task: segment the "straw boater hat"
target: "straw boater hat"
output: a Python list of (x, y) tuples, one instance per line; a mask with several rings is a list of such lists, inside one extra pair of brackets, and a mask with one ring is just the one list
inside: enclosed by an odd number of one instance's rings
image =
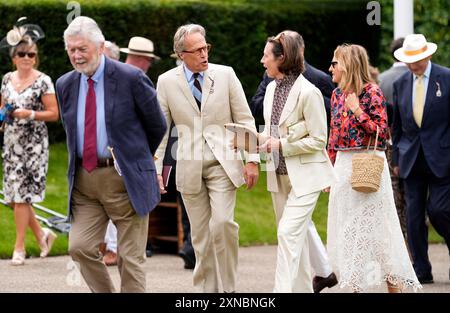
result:
[(435, 53), (437, 49), (437, 45), (435, 43), (427, 42), (425, 36), (421, 34), (411, 34), (406, 36), (402, 47), (396, 50), (394, 53), (395, 58), (402, 62), (407, 63), (413, 63), (424, 59), (430, 56)]
[(128, 48), (120, 48), (120, 51), (129, 54), (144, 56), (150, 57), (159, 60), (160, 58), (153, 53), (154, 51), (154, 45), (152, 41), (146, 38), (142, 37), (132, 37), (129, 41)]

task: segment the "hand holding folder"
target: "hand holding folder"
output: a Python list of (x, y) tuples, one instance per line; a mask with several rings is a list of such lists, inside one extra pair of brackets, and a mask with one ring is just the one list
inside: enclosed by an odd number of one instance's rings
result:
[(250, 153), (257, 153), (258, 141), (259, 134), (257, 133), (255, 129), (246, 125), (239, 124), (233, 123), (228, 123), (223, 126), (228, 130), (234, 132), (233, 149), (241, 149), (246, 151)]

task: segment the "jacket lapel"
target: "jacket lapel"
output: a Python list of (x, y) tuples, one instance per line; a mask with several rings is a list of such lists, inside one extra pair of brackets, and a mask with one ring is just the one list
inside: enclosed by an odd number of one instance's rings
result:
[(298, 102), (297, 100), (301, 90), (303, 75), (301, 74), (296, 80), (290, 91), (284, 107), (280, 117), (279, 124), (280, 125), (282, 125), (284, 121), (288, 118), (289, 114), (293, 111)]
[(435, 98), (437, 87), (437, 83), (439, 76), (440, 75), (436, 74), (435, 68), (432, 63), (429, 81), (428, 80), (428, 85), (426, 97), (424, 106), (424, 110), (422, 120), (422, 125), (423, 125), (427, 116), (428, 115), (432, 105), (432, 103)]
[(411, 73), (405, 78), (404, 83), (404, 87), (406, 91), (406, 92), (402, 93), (406, 96), (401, 100), (403, 100), (402, 102), (406, 105), (405, 110), (407, 119), (411, 124), (412, 122), (412, 127), (418, 128), (413, 116), (413, 91), (414, 75)]
[[(271, 121), (271, 116), (273, 104), (275, 85), (274, 87), (275, 81), (273, 84), (271, 83), (268, 85), (264, 99), (264, 103), (263, 107), (264, 111), (263, 116), (264, 114), (265, 124), (269, 127), (270, 127)], [(270, 132), (267, 134), (270, 135)]]
[(80, 78), (81, 74), (75, 71), (74, 70), (74, 74), (72, 78), (69, 82), (70, 86), (67, 104), (68, 105), (67, 112), (67, 117), (65, 122), (71, 123), (67, 125), (68, 129), (72, 129), (72, 133), (71, 140), (75, 147), (76, 146), (77, 126), (77, 122), (78, 100), (79, 96)]
[(183, 65), (180, 65), (177, 70), (176, 72), (177, 78), (176, 80), (179, 87), (182, 91), (184, 95), (192, 106), (196, 112), (200, 113), (200, 111), (192, 93), (192, 92), (189, 87), (183, 67)]
[(112, 142), (110, 137), (109, 139), (109, 134), (111, 134), (110, 130), (112, 126), (112, 114), (114, 105), (114, 101), (116, 94), (117, 80), (114, 74), (115, 70), (113, 62), (109, 61), (108, 58), (105, 58), (104, 82), (104, 91), (105, 119), (105, 123), (108, 136), (108, 142)]
[(207, 101), (210, 94), (214, 93), (214, 70), (210, 69), (208, 69), (204, 74), (203, 80), (202, 93), (202, 110), (204, 110)]

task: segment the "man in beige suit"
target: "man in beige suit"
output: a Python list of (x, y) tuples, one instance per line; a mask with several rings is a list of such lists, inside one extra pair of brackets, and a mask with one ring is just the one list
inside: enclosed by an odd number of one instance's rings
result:
[[(238, 254), (238, 224), (234, 222), (234, 211), (237, 188), (245, 183), (249, 189), (257, 183), (259, 155), (248, 155), (248, 163), (244, 166), (239, 154), (230, 147), (230, 139), (224, 128), (225, 123), (234, 122), (254, 128), (254, 120), (249, 109), (242, 87), (232, 68), (208, 63), (208, 52), (211, 46), (205, 42), (205, 29), (199, 25), (192, 24), (179, 27), (174, 37), (174, 50), (183, 62), (183, 64), (161, 75), (158, 80), (157, 87), (158, 99), (169, 126), (173, 120), (178, 130), (176, 181), (177, 188), (181, 193), (191, 224), (192, 242), (197, 259), (193, 280), (195, 287), (199, 287), (205, 292), (234, 292), (235, 288)], [(157, 171), (159, 175), (161, 192), (165, 192), (161, 176), (163, 159), (169, 134), (167, 133), (157, 151)]]

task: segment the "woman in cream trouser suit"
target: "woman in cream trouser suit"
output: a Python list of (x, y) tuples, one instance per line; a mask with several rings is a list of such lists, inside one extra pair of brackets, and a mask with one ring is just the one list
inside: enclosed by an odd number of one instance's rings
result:
[(268, 190), (272, 192), (273, 203), (279, 220), (278, 231), (278, 250), (274, 292), (312, 292), (311, 275), (308, 248), (307, 230), (321, 190), (329, 186), (335, 178), (332, 166), (325, 150), (327, 137), (326, 114), (323, 103), (323, 98), (319, 90), (301, 75), (304, 68), (304, 61), (299, 49), (301, 37), (297, 32), (285, 31), (267, 40), (262, 61), (269, 77), (276, 78), (267, 87), (264, 103), (265, 130), (259, 136), (260, 145), (259, 150), (267, 153), (267, 180)]

